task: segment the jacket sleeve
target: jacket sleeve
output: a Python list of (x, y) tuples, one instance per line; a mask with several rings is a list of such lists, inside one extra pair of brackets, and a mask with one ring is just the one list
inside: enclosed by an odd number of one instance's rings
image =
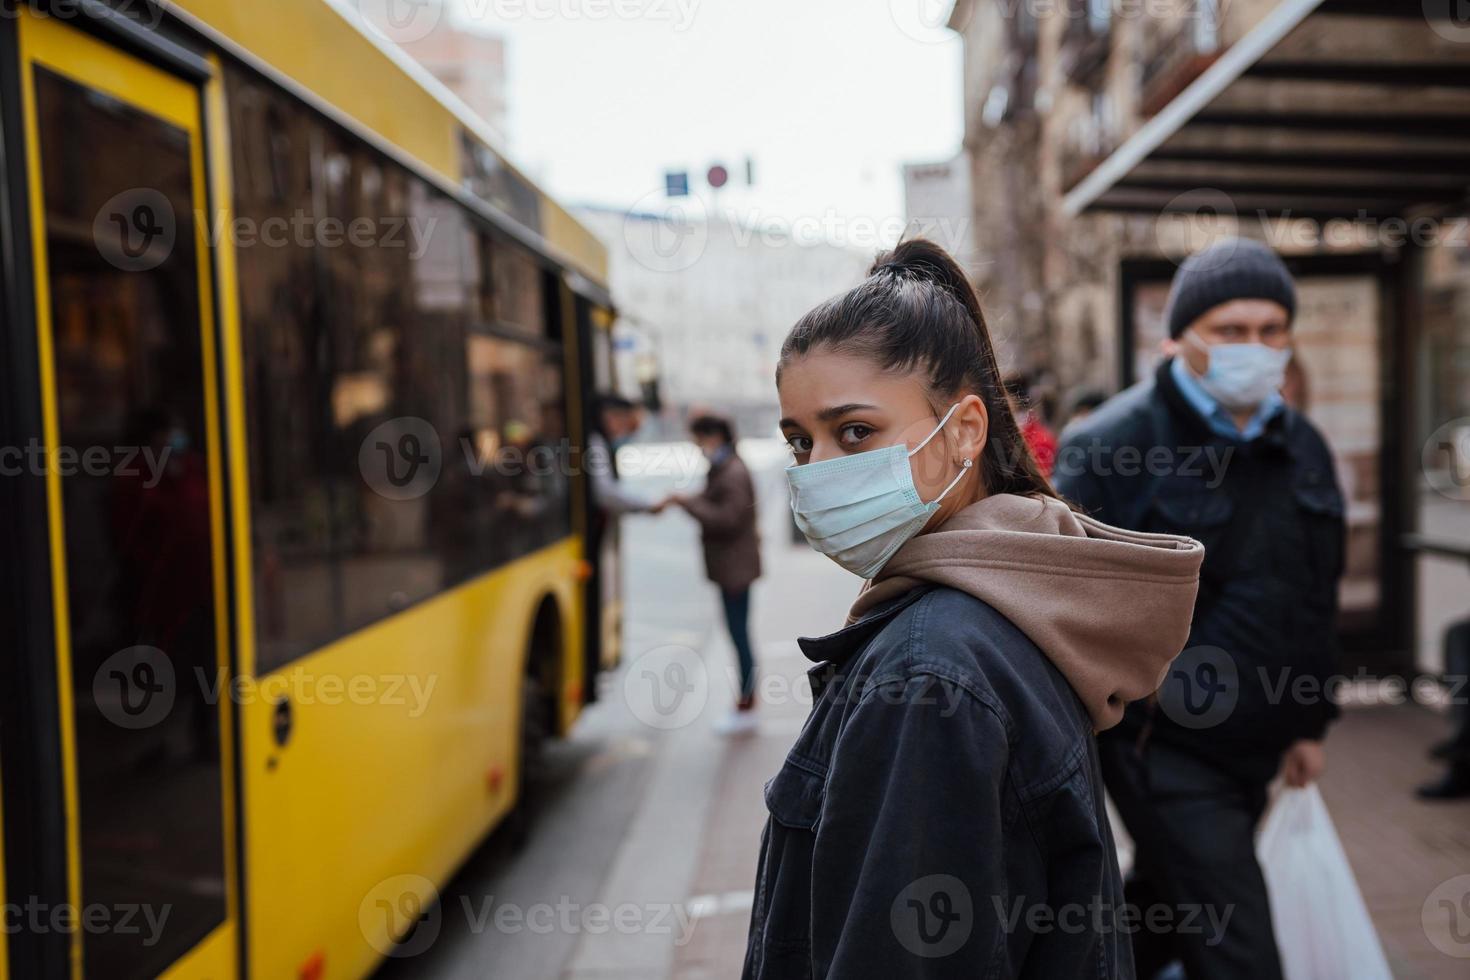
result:
[(592, 485), (593, 503), (609, 515), (643, 512), (652, 509), (653, 501), (627, 488), (612, 473), (611, 447), (601, 435), (595, 433), (589, 437), (586, 453), (586, 466)]
[(741, 468), (727, 465), (724, 471), (712, 476), (702, 493), (686, 500), (685, 507), (706, 532), (717, 536), (735, 533), (754, 510), (754, 490), (747, 472)]
[(812, 957), (816, 977), (952, 978), (1001, 975), (1006, 949), (1000, 911), (1007, 903), (1002, 798), (1009, 755), (1005, 726), (993, 709), (956, 684), (926, 674), (870, 688), (846, 725), (833, 754), (813, 859)]

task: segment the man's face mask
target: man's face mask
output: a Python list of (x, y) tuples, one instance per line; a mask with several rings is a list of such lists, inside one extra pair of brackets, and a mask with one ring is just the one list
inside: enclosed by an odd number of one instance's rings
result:
[(1241, 411), (1257, 407), (1281, 387), (1292, 352), (1289, 347), (1278, 349), (1259, 343), (1234, 343), (1208, 344), (1191, 329), (1183, 334), (1183, 339), (1208, 355), (1208, 366), (1205, 374), (1199, 378), (1200, 385), (1208, 394), (1227, 409)]

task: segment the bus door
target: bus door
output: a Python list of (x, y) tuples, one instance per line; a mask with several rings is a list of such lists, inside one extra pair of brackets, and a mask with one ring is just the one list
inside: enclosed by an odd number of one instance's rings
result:
[(56, 688), (36, 695), (56, 697), (64, 801), (66, 890), (71, 915), (48, 920), (66, 931), (73, 978), (233, 977), (238, 969), (228, 637), (214, 313), (199, 80), (185, 78), (79, 28), (73, 21), (20, 8), (17, 22), (25, 136), (43, 444), (32, 457), (45, 483)]

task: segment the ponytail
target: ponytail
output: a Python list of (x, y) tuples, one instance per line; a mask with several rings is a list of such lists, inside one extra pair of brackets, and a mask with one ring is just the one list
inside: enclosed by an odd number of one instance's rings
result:
[(878, 256), (863, 283), (807, 312), (795, 325), (782, 345), (777, 373), (779, 381), (780, 366), (821, 346), (868, 358), (887, 371), (923, 370), (935, 404), (972, 392), (982, 398), (989, 416), (989, 431), (980, 462), (987, 492), (1056, 497), (1020, 432), (1001, 377), (991, 338), (974, 288), (952, 257), (931, 240), (913, 238)]

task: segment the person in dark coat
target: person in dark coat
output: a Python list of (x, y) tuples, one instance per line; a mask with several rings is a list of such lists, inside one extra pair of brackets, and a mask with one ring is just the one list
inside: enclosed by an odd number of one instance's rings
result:
[(1280, 980), (1282, 973), (1265, 883), (1252, 840), (1276, 775), (1297, 788), (1318, 779), (1325, 766), (1324, 733), (1337, 710), (1327, 690), (1336, 671), (1335, 618), (1345, 550), (1344, 503), (1328, 445), (1314, 426), (1287, 403), (1280, 391), (1290, 359), (1296, 288), (1283, 262), (1267, 245), (1244, 239), (1226, 239), (1188, 258), (1176, 272), (1169, 297), (1167, 357), (1154, 376), (1115, 397), (1064, 433), (1054, 477), (1056, 490), (1097, 519), (1134, 530), (1189, 535), (1207, 549), (1189, 640), (1157, 697), (1130, 705), (1121, 724), (1099, 737), (1105, 782), (1137, 847), (1128, 899), (1144, 908), (1156, 903), (1234, 910), (1229, 926), (1218, 943), (1196, 933), (1144, 931), (1133, 937), (1138, 976), (1146, 979), (1180, 959), (1190, 980)]
[(761, 573), (755, 492), (751, 475), (736, 451), (733, 426), (727, 419), (706, 413), (691, 419), (689, 431), (710, 465), (704, 490), (696, 495), (674, 495), (669, 501), (685, 509), (700, 525), (707, 577), (719, 587), (726, 623), (738, 659), (740, 687), (734, 713), (717, 726), (724, 734), (753, 730), (754, 720), (756, 669), (748, 628), (751, 587)]

